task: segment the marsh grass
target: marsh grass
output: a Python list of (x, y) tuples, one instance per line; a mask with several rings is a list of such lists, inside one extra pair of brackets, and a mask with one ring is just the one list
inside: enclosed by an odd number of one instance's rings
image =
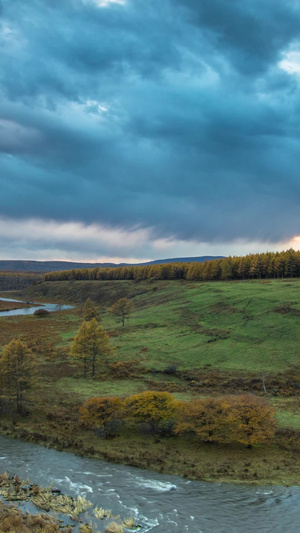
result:
[(114, 521), (109, 524), (105, 526), (105, 533), (123, 533), (124, 531), (123, 525)]
[(23, 481), (19, 478), (17, 476), (13, 477), (6, 473), (0, 475), (0, 495), (8, 501), (29, 501), (34, 504), (37, 508), (47, 512), (52, 511), (68, 515), (76, 519), (77, 517), (93, 505), (84, 498), (78, 495), (77, 499), (57, 492), (53, 492), (51, 487), (41, 487), (35, 484), (31, 485), (27, 482)]
[(47, 515), (32, 515), (28, 513), (24, 514), (16, 507), (11, 505), (6, 505), (2, 502), (0, 502), (0, 530), (4, 532), (15, 533), (72, 533), (72, 528), (68, 526), (66, 528), (51, 517)]
[(93, 511), (93, 516), (98, 519), (102, 519), (111, 518), (113, 517), (111, 510), (106, 510), (101, 507), (95, 507)]

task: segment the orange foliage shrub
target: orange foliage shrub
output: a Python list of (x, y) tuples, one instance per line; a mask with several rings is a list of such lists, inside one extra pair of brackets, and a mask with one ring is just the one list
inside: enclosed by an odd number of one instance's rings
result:
[(200, 440), (221, 443), (241, 443), (250, 447), (254, 444), (259, 444), (264, 443), (273, 437), (276, 425), (273, 408), (260, 398), (250, 394), (235, 396), (225, 396), (213, 399), (197, 400), (181, 404), (180, 415), (179, 420), (174, 431), (179, 434), (192, 433), (198, 436)]
[(98, 428), (104, 436), (113, 436), (119, 428), (117, 422), (124, 417), (129, 422), (144, 423), (149, 430), (167, 435), (174, 434), (195, 434), (199, 440), (207, 442), (244, 444), (249, 447), (255, 444), (262, 444), (272, 439), (276, 425), (273, 408), (262, 399), (254, 395), (248, 394), (215, 398), (200, 399), (189, 402), (176, 401), (168, 391), (147, 391), (127, 397), (124, 401), (118, 397), (89, 398), (80, 409), (80, 420), (83, 426), (89, 429)]
[(178, 402), (173, 398), (171, 394), (167, 392), (151, 391), (147, 391), (129, 396), (124, 402), (125, 412), (125, 416), (130, 419), (136, 419), (141, 422), (145, 422), (149, 424), (153, 430), (157, 430), (161, 426), (175, 419), (178, 411)]
[(80, 421), (83, 426), (89, 429), (94, 428), (103, 428), (104, 430), (108, 429), (109, 425), (112, 421), (122, 417), (122, 399), (119, 397), (95, 397), (87, 400), (80, 408)]
[(228, 416), (230, 424), (232, 427), (232, 433), (234, 438), (233, 441), (251, 446), (254, 444), (262, 444), (269, 440), (273, 437), (276, 426), (276, 421), (274, 417), (275, 411), (273, 407), (267, 404), (263, 399), (251, 394), (246, 394), (232, 397), (230, 403), (230, 411)]
[(174, 431), (178, 434), (191, 433), (197, 435), (202, 441), (211, 442), (228, 442), (228, 426), (227, 422), (228, 414), (228, 402), (224, 399), (219, 399), (210, 398), (202, 400), (196, 400), (189, 402), (182, 402), (180, 408), (180, 413), (179, 420)]

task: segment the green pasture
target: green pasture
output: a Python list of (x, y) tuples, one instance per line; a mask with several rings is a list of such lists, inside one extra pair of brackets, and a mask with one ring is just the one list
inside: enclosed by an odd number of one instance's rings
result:
[[(274, 372), (284, 370), (291, 365), (299, 365), (300, 358), (300, 281), (289, 282), (275, 280), (265, 283), (257, 281), (234, 282), (194, 283), (170, 281), (165, 283), (156, 282), (156, 292), (137, 295), (131, 298), (137, 309), (124, 327), (117, 323), (116, 319), (104, 312), (103, 326), (118, 336), (113, 338), (118, 357), (123, 360), (139, 357), (148, 368), (154, 367), (161, 370), (169, 364), (177, 364), (180, 369), (200, 368), (208, 365), (222, 370), (270, 371)], [(281, 313), (275, 309), (287, 304), (291, 305), (291, 312)]]
[[(230, 282), (146, 281), (138, 283), (131, 281), (68, 281), (42, 283), (28, 289), (31, 297), (37, 297), (46, 301), (63, 301), (76, 304), (77, 319), (74, 311), (64, 316), (69, 327), (72, 320), (72, 328), (61, 332), (61, 345), (67, 349), (81, 322), (80, 308), (87, 297), (91, 297), (100, 307), (104, 328), (111, 333), (117, 360), (140, 358), (146, 367), (161, 370), (171, 364), (176, 364), (180, 370), (195, 368), (209, 367), (232, 371), (271, 372), (283, 371), (291, 365), (299, 365), (300, 358), (300, 279), (285, 280), (262, 280)], [(123, 328), (119, 321), (107, 312), (108, 307), (120, 297), (130, 297), (136, 310)], [(52, 323), (62, 318), (57, 314), (49, 319)], [(284, 313), (276, 311), (281, 306), (291, 310)]]

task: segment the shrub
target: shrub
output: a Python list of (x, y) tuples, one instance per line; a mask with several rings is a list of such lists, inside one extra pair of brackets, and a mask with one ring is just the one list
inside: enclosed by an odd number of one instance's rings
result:
[(146, 391), (141, 393), (132, 395), (124, 400), (125, 416), (131, 419), (137, 420), (143, 423), (148, 423), (153, 431), (158, 431), (164, 427), (166, 427), (166, 424), (176, 418), (178, 406), (178, 402), (174, 400), (171, 394), (167, 392), (150, 391)]
[(172, 364), (168, 366), (163, 370), (164, 375), (165, 374), (170, 375), (175, 375), (177, 371), (178, 368), (176, 364)]
[(248, 394), (236, 396), (225, 396), (214, 399), (196, 400), (192, 402), (186, 402), (181, 404), (180, 415), (179, 420), (175, 428), (175, 432), (179, 434), (190, 433), (197, 435), (201, 440), (205, 441), (223, 443), (239, 443), (244, 444), (250, 447), (254, 444), (259, 444), (264, 443), (272, 438), (274, 434), (276, 423), (274, 416), (274, 409), (270, 406), (262, 399), (254, 395)]
[(179, 434), (190, 433), (198, 436), (202, 441), (211, 442), (227, 442), (227, 419), (228, 411), (227, 404), (221, 401), (220, 399), (209, 398), (202, 400), (196, 400), (189, 402), (182, 402), (180, 405), (180, 414), (178, 424), (176, 425), (175, 432)]
[(34, 312), (34, 316), (41, 318), (44, 317), (48, 316), (50, 314), (48, 310), (41, 308), (39, 309), (38, 309)]
[(141, 372), (143, 368), (140, 368), (140, 359), (134, 359), (136, 360), (120, 361), (110, 364), (109, 366), (115, 378), (126, 378)]
[(300, 448), (300, 431), (288, 428), (278, 428), (276, 431), (276, 439), (280, 448), (284, 450), (289, 450), (297, 452), (299, 452)]
[(106, 438), (114, 436), (119, 433), (121, 423), (120, 420), (122, 417), (122, 409), (123, 403), (120, 397), (94, 397), (96, 398), (91, 398), (84, 403), (80, 409), (80, 421), (83, 426), (90, 429), (97, 429), (96, 435), (103, 436)]
[(276, 426), (275, 411), (273, 407), (267, 404), (265, 400), (252, 394), (245, 394), (231, 397), (229, 403), (230, 404), (228, 417), (231, 425), (231, 438), (233, 442), (241, 443), (250, 447), (254, 444), (262, 444), (273, 438)]

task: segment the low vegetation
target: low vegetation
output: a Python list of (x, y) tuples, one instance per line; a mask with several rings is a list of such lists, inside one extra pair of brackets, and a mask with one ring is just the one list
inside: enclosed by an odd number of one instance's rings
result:
[(198, 441), (225, 444), (231, 443), (244, 444), (251, 448), (254, 444), (261, 444), (272, 441), (276, 427), (275, 410), (265, 400), (253, 395), (246, 395), (226, 396), (215, 398), (198, 399), (188, 402), (176, 401), (169, 392), (160, 392), (147, 391), (132, 395), (122, 400), (118, 397), (98, 397), (87, 400), (80, 409), (80, 419), (83, 426), (92, 429), (102, 428), (105, 438), (115, 436), (120, 432), (121, 422), (126, 423), (129, 428), (135, 430), (142, 425), (142, 432), (147, 427), (149, 433), (170, 437), (176, 435), (196, 435)]
[[(105, 510), (100, 507), (93, 507), (92, 503), (80, 496), (76, 498), (62, 494), (60, 490), (49, 487), (42, 487), (35, 484), (31, 484), (29, 480), (24, 481), (17, 476), (12, 476), (5, 472), (0, 475), (0, 495), (7, 502), (29, 502), (35, 506), (38, 510), (49, 513), (56, 513), (70, 517), (73, 522), (81, 522), (80, 529), (80, 533), (92, 533), (95, 531), (91, 525), (82, 522), (81, 517), (86, 511), (90, 509), (90, 515), (95, 518), (105, 521), (105, 533), (123, 533), (124, 529), (136, 529), (136, 525), (132, 517), (128, 517), (121, 521), (119, 517), (114, 517), (110, 510)], [(38, 514), (32, 515), (28, 513), (24, 514), (14, 506), (5, 504), (0, 501), (0, 533), (56, 533), (60, 531), (63, 533), (72, 533), (74, 527), (65, 525), (60, 521), (56, 521), (52, 514)]]
[(6, 505), (2, 502), (0, 502), (0, 533), (72, 533), (72, 527), (64, 527), (50, 516), (43, 514), (43, 515), (23, 513), (15, 506), (10, 505)]

